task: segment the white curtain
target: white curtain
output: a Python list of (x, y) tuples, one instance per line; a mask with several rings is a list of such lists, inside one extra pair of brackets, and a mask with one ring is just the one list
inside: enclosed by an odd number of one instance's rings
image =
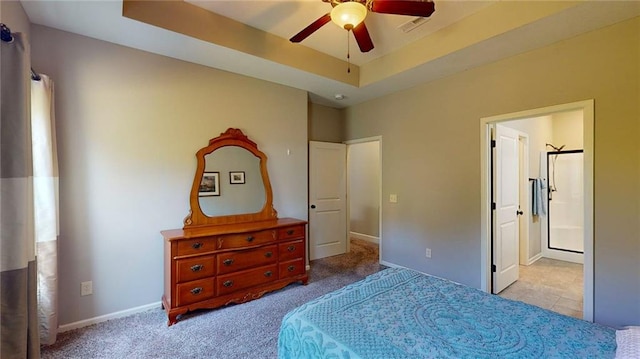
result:
[(59, 234), (58, 205), (58, 170), (55, 134), (53, 84), (52, 80), (46, 75), (40, 75), (40, 80), (31, 80), (31, 117), (33, 165), (34, 214), (38, 288), (38, 313), (40, 332), (40, 339), (42, 344), (53, 344), (56, 339), (58, 324), (58, 315), (57, 304), (58, 300), (57, 271), (57, 239)]

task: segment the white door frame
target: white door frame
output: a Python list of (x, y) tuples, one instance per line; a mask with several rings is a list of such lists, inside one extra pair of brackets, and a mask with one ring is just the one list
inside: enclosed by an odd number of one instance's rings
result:
[(531, 264), (529, 252), (529, 221), (531, 209), (528, 204), (531, 203), (531, 186), (529, 170), (529, 135), (521, 132), (519, 136), (519, 161), (520, 169), (519, 174), (520, 178), (520, 209), (523, 213), (519, 219), (520, 231), (519, 235), (520, 245), (519, 256), (520, 264), (530, 265)]
[[(347, 235), (350, 235), (350, 199), (349, 191), (350, 185), (350, 175), (348, 170), (349, 146), (355, 144), (371, 142), (378, 142), (380, 178), (379, 191), (379, 208), (378, 212), (379, 234), (379, 262), (381, 262), (383, 241), (382, 222), (382, 209), (383, 205), (382, 198), (383, 178), (382, 163), (382, 135), (345, 141), (343, 143), (347, 145), (347, 205), (346, 209), (347, 215)], [(350, 241), (347, 241), (347, 252), (350, 252)]]
[(594, 137), (594, 99), (581, 101), (482, 118), (480, 122), (481, 188), (481, 289), (490, 292), (491, 265), (490, 260), (490, 240), (491, 230), (490, 215), (491, 211), (490, 198), (490, 160), (491, 152), (489, 148), (491, 136), (490, 125), (496, 123), (513, 120), (543, 116), (559, 112), (565, 112), (573, 110), (583, 110), (584, 186), (584, 263), (583, 319), (593, 322), (594, 310), (594, 289), (593, 220), (593, 159)]

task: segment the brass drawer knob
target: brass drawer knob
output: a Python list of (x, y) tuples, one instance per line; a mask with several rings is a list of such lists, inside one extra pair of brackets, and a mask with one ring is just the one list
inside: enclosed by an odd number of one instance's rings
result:
[(193, 295), (197, 295), (201, 293), (203, 289), (202, 287), (198, 287), (194, 288), (190, 291)]
[(223, 285), (225, 287), (229, 287), (233, 286), (233, 282), (232, 280), (228, 280), (224, 282)]
[(223, 263), (225, 266), (229, 266), (233, 264), (234, 262), (234, 260), (232, 259), (227, 259), (223, 261)]
[(293, 272), (295, 270), (295, 266), (293, 265), (289, 265), (287, 269), (289, 272)]
[(295, 245), (292, 245), (288, 246), (287, 250), (290, 252), (296, 251), (294, 250), (296, 249)]
[(270, 258), (272, 257), (273, 253), (270, 251), (265, 253), (265, 257)]
[(193, 271), (191, 272), (196, 272), (201, 271), (204, 267), (204, 265), (198, 264), (197, 265), (193, 265), (190, 269)]
[(255, 238), (252, 236), (250, 236), (245, 239), (249, 242), (252, 242)]
[(290, 229), (286, 231), (287, 235), (292, 235), (295, 231), (292, 229)]
[(267, 277), (271, 277), (272, 275), (272, 271), (268, 271), (264, 273), (264, 276)]
[(202, 247), (203, 245), (203, 243), (201, 242), (196, 242), (192, 244), (192, 248), (194, 249), (198, 249)]

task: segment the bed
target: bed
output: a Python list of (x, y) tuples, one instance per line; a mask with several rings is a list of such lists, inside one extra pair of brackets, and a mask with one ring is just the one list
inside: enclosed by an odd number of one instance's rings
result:
[(506, 299), (446, 280), (405, 269), (388, 268), (362, 280), (300, 306), (287, 314), (282, 321), (278, 342), (278, 354), (279, 358), (505, 358), (614, 358), (616, 351), (616, 331), (611, 328), (566, 316), (523, 303)]

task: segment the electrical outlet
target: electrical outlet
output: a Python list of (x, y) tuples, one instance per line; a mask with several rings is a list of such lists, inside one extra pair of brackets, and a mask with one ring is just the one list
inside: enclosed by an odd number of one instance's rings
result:
[(426, 258), (431, 258), (431, 250), (430, 248), (426, 248), (426, 250), (425, 254)]
[(92, 290), (92, 281), (84, 281), (86, 282), (81, 282), (81, 296), (85, 296), (92, 295), (93, 291)]
[(398, 201), (397, 194), (390, 194), (390, 198), (389, 199), (390, 203), (397, 203)]

